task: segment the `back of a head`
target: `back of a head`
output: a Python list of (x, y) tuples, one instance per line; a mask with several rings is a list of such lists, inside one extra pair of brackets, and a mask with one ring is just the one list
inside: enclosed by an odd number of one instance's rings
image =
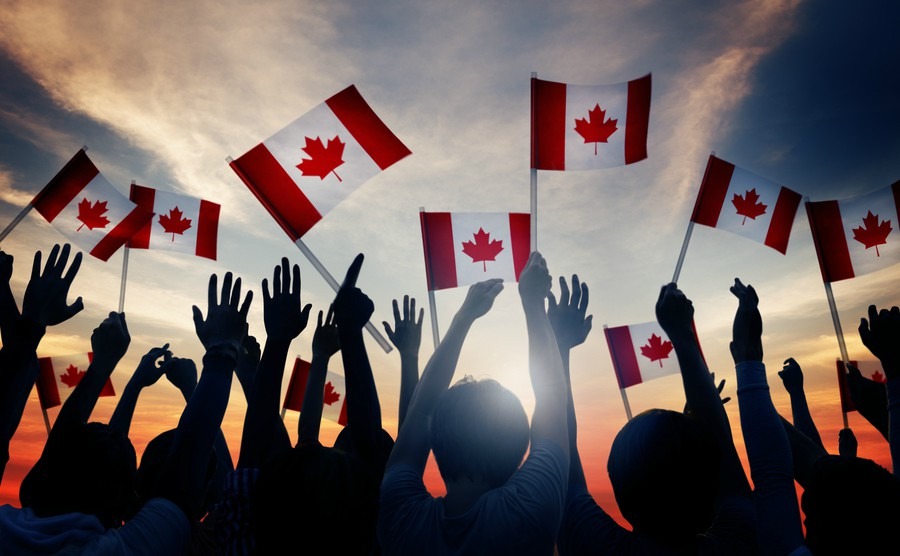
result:
[(261, 469), (251, 500), (251, 521), (259, 554), (283, 554), (285, 546), (295, 546), (301, 553), (321, 546), (336, 554), (369, 554), (374, 543), (380, 481), (380, 476), (364, 466), (359, 459), (341, 450), (314, 443), (295, 447), (279, 455)]
[(105, 423), (92, 422), (72, 426), (51, 436), (40, 459), (25, 478), (20, 486), (20, 501), (24, 507), (30, 507), (38, 516), (51, 516), (74, 512), (96, 515), (107, 528), (117, 526), (126, 518), (134, 503), (134, 475), (136, 468), (136, 454), (130, 439)]
[(900, 521), (900, 480), (882, 466), (869, 459), (824, 455), (814, 464), (811, 476), (801, 497), (801, 506), (805, 516), (807, 546), (815, 555), (872, 554), (897, 553), (900, 549), (900, 538), (895, 529)]
[(659, 409), (651, 409), (637, 415), (622, 427), (612, 443), (607, 466), (608, 472), (619, 509), (635, 530), (647, 535), (668, 546), (679, 546), (694, 542), (698, 534), (705, 532), (711, 526), (714, 516), (721, 454), (714, 436), (704, 424), (681, 412)]
[(444, 481), (463, 479), (486, 480), (492, 489), (503, 485), (519, 467), (528, 448), (530, 436), (530, 428), (527, 415), (518, 397), (495, 380), (476, 380), (466, 376), (442, 394), (435, 407), (431, 423), (431, 445), (437, 465)]

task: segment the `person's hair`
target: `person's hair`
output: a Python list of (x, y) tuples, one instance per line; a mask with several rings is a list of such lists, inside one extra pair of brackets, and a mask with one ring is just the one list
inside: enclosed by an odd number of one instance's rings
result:
[(622, 427), (614, 439), (608, 459), (607, 470), (619, 509), (635, 530), (652, 537), (669, 546), (677, 546), (692, 542), (710, 527), (714, 519), (721, 453), (712, 431), (705, 424), (677, 410), (651, 409), (637, 415)]
[(363, 464), (362, 460), (339, 449), (323, 446), (316, 442), (296, 446), (276, 456), (261, 468), (251, 498), (251, 524), (258, 554), (284, 554), (284, 546), (295, 546), (302, 552), (317, 546), (327, 546), (332, 554), (369, 554), (374, 545), (380, 482), (380, 476)]
[(801, 496), (801, 507), (805, 516), (807, 546), (815, 555), (862, 554), (889, 553), (900, 549), (898, 537), (895, 528), (900, 521), (900, 480), (886, 469), (868, 458), (848, 457), (828, 454), (821, 457), (814, 464), (810, 478)]
[(133, 507), (135, 496), (133, 483), (137, 460), (135, 450), (129, 438), (107, 424), (96, 421), (69, 426), (51, 435), (39, 460), (20, 484), (20, 501), (24, 507), (30, 507), (40, 518), (75, 512), (95, 515), (107, 528), (121, 525)]
[(492, 489), (503, 485), (519, 467), (528, 448), (530, 436), (529, 421), (521, 402), (515, 394), (493, 379), (475, 380), (467, 376), (442, 393), (433, 411), (430, 434), (431, 445), (438, 468), (444, 481), (461, 479), (486, 480)]

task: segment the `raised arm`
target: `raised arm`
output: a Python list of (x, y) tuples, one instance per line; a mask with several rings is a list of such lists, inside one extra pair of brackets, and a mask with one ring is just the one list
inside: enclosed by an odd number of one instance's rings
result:
[(260, 467), (265, 461), (278, 453), (291, 447), (290, 438), (280, 417), (280, 396), (284, 370), (291, 342), (307, 327), (311, 305), (302, 306), (300, 269), (297, 264), (291, 265), (286, 257), (274, 268), (271, 294), (267, 280), (263, 279), (263, 309), (266, 334), (265, 346), (258, 366), (245, 417), (238, 467)]
[(0, 250), (0, 341), (4, 345), (8, 345), (12, 340), (12, 335), (13, 329), (20, 315), (19, 309), (14, 295), (11, 289), (10, 282), (13, 272), (14, 258), (12, 255)]
[(334, 321), (333, 305), (331, 305), (326, 316), (319, 310), (316, 330), (314, 334), (312, 346), (312, 358), (298, 424), (298, 444), (306, 444), (318, 441), (324, 398), (324, 389), (326, 381), (328, 364), (332, 356), (340, 350), (340, 340), (337, 326)]
[(165, 371), (162, 363), (172, 357), (172, 353), (168, 350), (169, 344), (167, 343), (160, 347), (153, 347), (143, 356), (122, 393), (108, 424), (125, 436), (129, 436), (129, 432), (139, 395), (143, 389), (156, 383)]
[(785, 389), (790, 396), (793, 422), (795, 426), (824, 449), (823, 442), (811, 415), (805, 393), (802, 369), (794, 358), (787, 358), (782, 369), (778, 374), (782, 381)]
[(501, 279), (489, 279), (470, 286), (465, 299), (450, 324), (445, 335), (426, 364), (412, 398), (403, 426), (398, 433), (396, 441), (386, 466), (405, 464), (413, 466), (421, 475), (424, 471), (430, 449), (429, 433), (430, 427), (429, 422), (438, 398), (447, 390), (453, 377), (465, 338), (475, 321), (489, 311), (494, 301), (504, 287)]
[(894, 475), (900, 475), (900, 307), (894, 306), (889, 310), (885, 309), (878, 311), (874, 305), (870, 305), (868, 309), (868, 319), (862, 317), (858, 330), (863, 343), (881, 362), (887, 381), (887, 403), (889, 423), (889, 442)]
[(405, 295), (403, 299), (403, 311), (401, 315), (397, 300), (393, 300), (394, 327), (392, 328), (387, 321), (383, 321), (384, 329), (390, 340), (398, 350), (401, 360), (401, 381), (398, 412), (398, 430), (402, 426), (414, 391), (418, 383), (419, 377), (419, 353), (424, 313), (424, 308), (420, 308), (417, 319), (416, 315), (416, 299)]

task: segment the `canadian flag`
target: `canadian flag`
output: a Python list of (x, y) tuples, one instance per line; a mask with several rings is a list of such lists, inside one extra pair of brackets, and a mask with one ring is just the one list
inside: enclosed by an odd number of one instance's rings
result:
[(100, 259), (105, 261), (149, 221), (153, 213), (136, 205), (111, 185), (81, 149), (33, 199), (32, 204), (36, 210), (81, 249)]
[[(45, 410), (63, 404), (81, 380), (92, 360), (93, 356), (92, 352), (87, 353), (75, 354), (38, 358), (39, 372), (36, 384), (41, 407)], [(111, 381), (108, 379), (99, 396), (116, 396), (115, 392)]]
[(801, 198), (799, 194), (710, 154), (691, 220), (696, 223), (728, 231), (764, 244), (785, 254)]
[(217, 255), (217, 239), (220, 205), (206, 200), (132, 184), (129, 198), (138, 205), (155, 213), (154, 217), (134, 235), (128, 244), (129, 248), (142, 249), (161, 249), (190, 254), (215, 260)]
[(889, 187), (853, 198), (805, 203), (824, 282), (833, 282), (851, 278), (883, 269), (900, 261), (900, 234), (896, 231), (899, 222), (897, 208), (900, 204), (900, 180)]
[[(346, 390), (344, 377), (327, 370), (323, 399), (323, 409), (322, 416), (343, 426), (347, 425)], [(310, 371), (311, 364), (297, 356), (283, 403), (283, 408), (295, 411), (301, 411)]]
[(643, 323), (604, 328), (606, 338), (619, 386), (622, 389), (665, 376), (679, 373), (680, 369), (672, 343), (656, 321)]
[[(839, 392), (841, 401), (842, 411), (845, 413), (857, 410), (850, 394), (849, 386), (847, 383), (847, 372), (844, 364), (841, 359), (837, 359), (836, 363), (838, 375)], [(874, 382), (882, 383), (886, 383), (886, 378), (883, 372), (880, 362), (874, 360), (860, 361), (851, 360), (850, 363), (858, 369), (863, 377)]]
[(608, 85), (578, 85), (541, 80), (532, 77), (532, 168), (547, 170), (576, 170), (599, 169), (630, 164), (647, 158), (647, 141), (651, 92), (651, 74), (628, 82)]
[(458, 212), (425, 212), (420, 213), (428, 290), (437, 290), (468, 285), (492, 278), (501, 278), (507, 281), (516, 282), (530, 255), (530, 214), (526, 213)]
[(327, 213), (365, 182), (411, 153), (371, 109), (355, 87), (351, 85), (314, 108), (278, 132), (230, 163), (232, 168), (294, 242), (301, 237)]

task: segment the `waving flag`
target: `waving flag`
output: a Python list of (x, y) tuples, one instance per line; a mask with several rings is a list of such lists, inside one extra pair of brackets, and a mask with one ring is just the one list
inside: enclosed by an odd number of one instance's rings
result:
[(149, 221), (153, 213), (138, 206), (113, 187), (81, 149), (33, 199), (32, 205), (42, 216), (81, 249), (102, 260), (106, 261), (142, 227)]
[(411, 153), (371, 109), (355, 87), (351, 85), (328, 99), (229, 164), (232, 168), (293, 241), (299, 239), (327, 213), (365, 182)]
[[(850, 393), (850, 388), (848, 384), (847, 372), (842, 359), (836, 359), (836, 363), (838, 375), (839, 393), (841, 401), (842, 412), (846, 413), (857, 410)], [(886, 384), (886, 378), (881, 367), (880, 362), (875, 360), (857, 361), (851, 360), (850, 364), (856, 367), (864, 379), (877, 383)]]
[(900, 221), (897, 208), (900, 203), (900, 180), (889, 187), (853, 198), (805, 203), (824, 282), (833, 282), (848, 279), (883, 269), (900, 261), (900, 232), (896, 232)]
[(156, 214), (132, 238), (127, 246), (137, 249), (160, 249), (186, 253), (215, 260), (217, 255), (217, 240), (220, 205), (205, 200), (132, 184), (129, 198), (138, 205)]
[(651, 94), (651, 74), (625, 83), (606, 85), (575, 85), (532, 78), (532, 168), (547, 170), (579, 170), (607, 168), (634, 163), (646, 158)]
[[(63, 404), (81, 380), (92, 360), (93, 352), (76, 354), (39, 358), (39, 373), (36, 384), (41, 406), (44, 410)], [(111, 382), (108, 378), (99, 396), (116, 396), (115, 391)]]
[(678, 374), (680, 369), (672, 343), (656, 321), (643, 323), (605, 328), (605, 335), (619, 386), (623, 389), (671, 374)]
[(491, 278), (502, 278), (507, 281), (516, 282), (530, 255), (530, 215), (526, 213), (480, 213), (420, 212), (428, 290), (436, 290), (469, 285)]
[[(347, 424), (346, 391), (344, 377), (327, 370), (323, 399), (323, 417), (344, 426)], [(293, 369), (282, 408), (297, 411), (301, 411), (310, 371), (311, 364), (297, 356)]]
[(728, 231), (764, 244), (784, 254), (786, 250), (801, 198), (799, 194), (714, 156), (710, 156), (691, 219), (696, 223)]

